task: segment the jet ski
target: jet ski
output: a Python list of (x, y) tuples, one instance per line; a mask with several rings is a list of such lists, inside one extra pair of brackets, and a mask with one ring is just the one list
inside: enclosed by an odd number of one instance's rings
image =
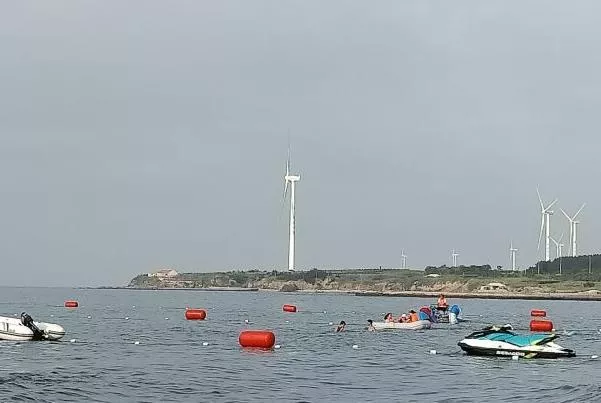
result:
[(458, 343), (459, 347), (469, 355), (492, 356), (515, 356), (525, 358), (550, 358), (573, 357), (577, 354), (572, 350), (563, 347), (553, 342), (560, 336), (553, 334), (544, 334), (520, 335), (513, 332), (511, 325), (505, 325), (503, 326), (490, 326), (469, 335)]

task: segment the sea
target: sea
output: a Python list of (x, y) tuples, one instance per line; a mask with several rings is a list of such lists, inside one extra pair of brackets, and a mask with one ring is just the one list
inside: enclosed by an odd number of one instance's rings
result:
[[(236, 292), (47, 288), (1, 288), (0, 315), (13, 316), (25, 311), (36, 320), (61, 324), (68, 332), (60, 342), (0, 342), (0, 401), (71, 402), (350, 402), (366, 401), (421, 402), (480, 402), (513, 401), (570, 402), (601, 401), (601, 385), (598, 378), (601, 368), (601, 313), (598, 302), (495, 300), (478, 299), (448, 300), (460, 306), (467, 321), (457, 325), (439, 324), (429, 330), (366, 332), (367, 319), (381, 320), (386, 312), (398, 314), (435, 302), (424, 298), (366, 297), (347, 294), (320, 294), (265, 292)], [(520, 331), (527, 332), (532, 308), (545, 309), (560, 335), (558, 344), (576, 350), (577, 357), (555, 360), (493, 358), (466, 356), (456, 343), (471, 332), (490, 324), (511, 324)], [(278, 348), (268, 351), (251, 351), (240, 348), (237, 337), (242, 330), (269, 329), (275, 333)], [(207, 309), (205, 321), (187, 321), (184, 316), (186, 307)], [(296, 304), (298, 313), (283, 313), (283, 304)], [(345, 332), (335, 333), (335, 325), (343, 319), (348, 324)], [(62, 305), (69, 299), (78, 300), (79, 308), (67, 309)]]

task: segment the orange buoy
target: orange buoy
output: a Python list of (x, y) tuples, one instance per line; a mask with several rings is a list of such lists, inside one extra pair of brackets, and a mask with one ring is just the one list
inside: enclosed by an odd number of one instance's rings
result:
[(297, 307), (293, 305), (286, 304), (284, 305), (283, 306), (283, 311), (286, 312), (297, 312)]
[(531, 316), (534, 317), (546, 317), (546, 311), (541, 309), (532, 309), (530, 313)]
[(202, 309), (193, 309), (187, 308), (185, 314), (186, 321), (187, 320), (204, 320), (206, 317), (206, 311)]
[(249, 348), (255, 348), (270, 349), (274, 347), (275, 341), (275, 336), (273, 332), (265, 330), (249, 330), (247, 331), (242, 331), (239, 336), (239, 343), (242, 347)]
[(64, 306), (68, 308), (74, 308), (78, 307), (78, 301), (74, 300), (68, 300), (64, 302)]
[(544, 319), (534, 319), (530, 321), (530, 329), (531, 331), (540, 332), (551, 332), (553, 329), (553, 325), (552, 321)]

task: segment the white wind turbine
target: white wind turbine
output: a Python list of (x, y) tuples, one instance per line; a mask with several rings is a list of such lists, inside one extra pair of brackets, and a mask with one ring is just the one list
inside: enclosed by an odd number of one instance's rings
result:
[(558, 240), (556, 240), (551, 237), (551, 241), (556, 245), (556, 258), (560, 258), (562, 255), (562, 249), (564, 245), (561, 241), (564, 235), (563, 232)]
[(512, 271), (515, 271), (516, 269), (516, 264), (515, 266), (516, 260), (516, 252), (519, 250), (515, 248), (514, 249), (513, 244), (511, 240), (510, 247), (510, 255)]
[(287, 192), (289, 182), (290, 184), (290, 208), (289, 231), (289, 247), (288, 270), (293, 272), (295, 268), (294, 264), (295, 252), (295, 185), (300, 179), (300, 175), (290, 175), (290, 149), (288, 149), (288, 157), (286, 165), (285, 185), (283, 197), (285, 199)]
[(452, 253), (452, 267), (457, 267), (457, 258), (459, 255), (453, 248)]
[(406, 260), (407, 256), (404, 253), (404, 249), (401, 253), (402, 263), (402, 269), (406, 269)]
[(550, 236), (550, 216), (554, 213), (550, 209), (558, 200), (556, 199), (552, 202), (546, 207), (545, 207), (539, 192), (538, 186), (537, 188), (537, 193), (541, 207), (541, 224), (538, 243), (537, 250), (540, 250), (540, 244), (544, 228), (545, 232), (545, 262), (550, 260), (549, 246)]
[(577, 245), (576, 240), (577, 226), (580, 222), (575, 219), (580, 213), (583, 209), (587, 203), (583, 203), (583, 204), (573, 217), (570, 217), (562, 208), (561, 210), (568, 220), (570, 224), (570, 245), (572, 256), (577, 256)]

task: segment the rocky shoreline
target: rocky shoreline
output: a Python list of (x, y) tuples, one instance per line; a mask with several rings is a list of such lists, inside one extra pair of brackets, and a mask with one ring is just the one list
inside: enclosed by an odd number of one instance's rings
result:
[[(295, 293), (318, 294), (339, 294), (352, 295), (362, 297), (394, 297), (437, 298), (441, 291), (377, 291), (354, 289), (356, 290), (320, 290), (312, 288), (304, 289), (296, 289), (292, 290), (254, 287), (250, 288), (242, 287), (206, 287), (202, 288), (160, 287), (155, 288), (151, 287), (87, 287), (84, 289), (111, 289), (126, 290), (149, 291), (193, 291), (216, 292), (280, 292)], [(601, 293), (595, 290), (582, 292), (554, 292), (542, 293), (530, 292), (526, 293), (504, 292), (444, 292), (448, 298), (459, 299), (485, 299), (508, 300), (549, 300), (584, 301), (601, 301)]]
[[(456, 299), (494, 299), (517, 300), (559, 300), (582, 301), (601, 301), (601, 294), (582, 292), (584, 293), (530, 293), (526, 294), (516, 293), (454, 293), (445, 293), (446, 297)], [(434, 292), (421, 292), (417, 291), (395, 292), (384, 292), (360, 291), (353, 294), (356, 296), (382, 297), (412, 297), (437, 298), (440, 293)]]

